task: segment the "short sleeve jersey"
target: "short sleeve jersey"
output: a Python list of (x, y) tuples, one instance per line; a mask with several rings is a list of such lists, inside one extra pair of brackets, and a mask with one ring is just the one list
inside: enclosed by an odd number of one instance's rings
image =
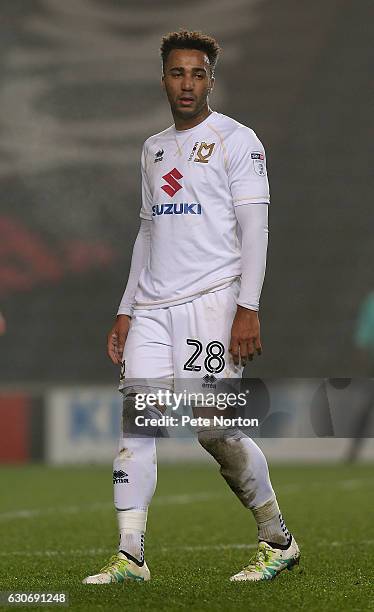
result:
[(150, 252), (148, 261), (141, 273), (135, 297), (134, 309), (158, 308), (187, 302), (204, 293), (224, 287), (241, 274), (241, 247), (234, 207), (248, 204), (269, 203), (269, 189), (264, 148), (253, 130), (222, 114), (213, 111), (203, 122), (188, 130), (178, 131), (173, 126), (147, 139), (143, 146), (141, 166), (142, 170), (142, 204), (140, 217), (152, 221)]

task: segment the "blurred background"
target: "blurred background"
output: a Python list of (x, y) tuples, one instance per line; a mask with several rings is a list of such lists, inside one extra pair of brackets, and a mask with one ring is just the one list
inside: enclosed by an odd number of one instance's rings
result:
[[(216, 86), (210, 105), (254, 129), (266, 147), (272, 196), (269, 257), (261, 310), (264, 355), (248, 369), (247, 375), (260, 378), (370, 377), (374, 372), (373, 228), (372, 197), (373, 190), (371, 110), (369, 103), (373, 54), (369, 0), (315, 0), (309, 3), (298, 0), (191, 0), (187, 3), (138, 0), (1, 0), (0, 185), (0, 370), (1, 458), (8, 461), (46, 458), (55, 461), (111, 458), (117, 428), (120, 399), (116, 391), (118, 373), (105, 354), (106, 337), (126, 283), (133, 243), (139, 226), (140, 190), (139, 160), (142, 143), (150, 135), (172, 124), (169, 107), (161, 92), (159, 46), (162, 34), (179, 28), (200, 29), (216, 37), (223, 49), (216, 73)], [(52, 453), (66, 431), (65, 451)], [(322, 440), (329, 456), (333, 441)], [(302, 457), (306, 447), (301, 444), (296, 457)], [(71, 453), (71, 447), (79, 448), (80, 458)], [(348, 450), (339, 446), (335, 457)]]

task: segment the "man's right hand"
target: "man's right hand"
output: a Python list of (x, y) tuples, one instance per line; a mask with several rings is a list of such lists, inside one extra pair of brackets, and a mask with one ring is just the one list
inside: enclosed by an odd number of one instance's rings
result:
[(116, 320), (113, 326), (108, 335), (107, 340), (107, 351), (108, 355), (114, 364), (121, 364), (122, 362), (123, 352), (130, 325), (131, 320), (129, 316), (125, 315), (118, 315)]

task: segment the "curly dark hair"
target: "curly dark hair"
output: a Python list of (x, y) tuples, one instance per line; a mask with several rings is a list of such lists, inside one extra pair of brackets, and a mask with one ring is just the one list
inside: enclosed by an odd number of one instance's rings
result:
[(195, 49), (205, 52), (209, 59), (211, 74), (213, 76), (219, 54), (221, 50), (217, 42), (214, 38), (199, 31), (180, 30), (177, 32), (171, 32), (164, 36), (162, 39), (160, 50), (163, 68), (164, 69), (168, 56), (173, 49)]

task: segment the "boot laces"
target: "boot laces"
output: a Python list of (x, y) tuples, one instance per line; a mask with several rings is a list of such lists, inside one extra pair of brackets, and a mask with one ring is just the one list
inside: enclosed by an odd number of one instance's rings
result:
[(257, 550), (255, 554), (250, 558), (249, 563), (244, 569), (246, 571), (259, 571), (264, 568), (271, 559), (274, 553), (265, 546), (260, 543)]
[(100, 573), (112, 573), (118, 569), (122, 569), (121, 566), (122, 564), (126, 566), (129, 562), (127, 559), (123, 559), (118, 556), (118, 554), (116, 554), (111, 556), (107, 564), (100, 569)]

